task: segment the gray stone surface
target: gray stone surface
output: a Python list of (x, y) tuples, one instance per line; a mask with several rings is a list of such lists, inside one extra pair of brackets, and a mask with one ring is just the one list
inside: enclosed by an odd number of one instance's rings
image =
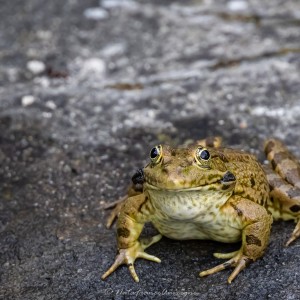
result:
[[(17, 0), (2, 2), (0, 10), (0, 176), (1, 180), (0, 223), (0, 299), (7, 299), (225, 299), (300, 299), (299, 276), (300, 257), (299, 240), (287, 248), (283, 247), (294, 226), (292, 222), (278, 222), (273, 226), (270, 244), (264, 257), (251, 265), (230, 286), (226, 282), (229, 270), (204, 278), (198, 278), (198, 272), (216, 265), (219, 261), (211, 256), (213, 252), (229, 252), (239, 246), (206, 241), (174, 241), (165, 238), (147, 251), (163, 259), (161, 265), (139, 259), (135, 265), (140, 279), (139, 285), (133, 282), (126, 267), (122, 267), (105, 281), (101, 281), (100, 276), (114, 260), (116, 243), (113, 230), (107, 230), (104, 225), (108, 212), (102, 210), (104, 202), (113, 201), (124, 194), (133, 172), (146, 163), (149, 150), (154, 144), (172, 141), (176, 144), (211, 135), (221, 135), (227, 144), (254, 152), (263, 161), (262, 143), (265, 138), (273, 136), (283, 139), (296, 155), (300, 156), (300, 2), (296, 0), (265, 0), (141, 1), (122, 0), (84, 1), (74, 0), (60, 1)], [(145, 234), (152, 234), (154, 229), (147, 225)]]

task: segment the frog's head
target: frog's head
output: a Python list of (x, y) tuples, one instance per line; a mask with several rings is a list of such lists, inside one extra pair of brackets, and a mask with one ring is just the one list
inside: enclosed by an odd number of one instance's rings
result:
[(173, 148), (169, 146), (164, 146), (160, 145), (153, 148), (150, 152), (150, 162), (145, 168), (141, 170), (133, 177), (133, 181), (137, 178), (144, 183), (145, 188), (149, 189), (168, 190), (196, 190), (200, 189), (209, 190), (220, 190), (229, 191), (235, 186), (236, 178), (225, 166), (226, 159), (221, 152), (213, 148), (206, 148), (199, 145), (195, 145), (188, 148)]

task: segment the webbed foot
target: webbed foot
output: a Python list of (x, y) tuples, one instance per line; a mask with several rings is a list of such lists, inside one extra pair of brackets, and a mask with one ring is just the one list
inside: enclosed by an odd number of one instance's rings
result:
[(231, 274), (228, 279), (228, 283), (231, 283), (236, 277), (252, 260), (250, 258), (243, 254), (241, 250), (237, 251), (236, 251), (229, 253), (223, 254), (219, 253), (215, 253), (214, 256), (220, 258), (231, 258), (231, 259), (222, 264), (218, 265), (215, 267), (199, 273), (200, 277), (202, 277), (216, 273), (220, 271), (228, 268), (235, 267), (234, 271)]
[(131, 275), (136, 282), (139, 282), (139, 279), (135, 271), (134, 263), (137, 258), (142, 258), (153, 261), (159, 263), (162, 261), (158, 258), (143, 251), (153, 244), (159, 241), (163, 236), (159, 234), (151, 238), (143, 239), (139, 240), (141, 241), (136, 241), (133, 246), (125, 249), (120, 249), (112, 266), (103, 274), (101, 278), (103, 280), (116, 270), (120, 265), (125, 264), (128, 266)]

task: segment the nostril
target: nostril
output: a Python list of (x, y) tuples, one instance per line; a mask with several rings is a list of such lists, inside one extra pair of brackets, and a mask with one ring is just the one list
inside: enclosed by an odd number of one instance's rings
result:
[(144, 182), (144, 176), (143, 169), (138, 169), (134, 175), (132, 176), (132, 180), (133, 184), (143, 184)]
[(227, 171), (223, 177), (222, 181), (224, 182), (228, 182), (235, 181), (236, 179), (234, 175), (234, 174), (229, 171)]

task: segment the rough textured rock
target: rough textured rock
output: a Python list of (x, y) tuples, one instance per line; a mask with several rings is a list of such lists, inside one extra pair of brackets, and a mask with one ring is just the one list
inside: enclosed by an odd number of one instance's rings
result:
[[(210, 241), (175, 241), (164, 238), (161, 242), (149, 248), (149, 252), (162, 258), (161, 264), (140, 260), (135, 264), (141, 283), (134, 283), (125, 267), (120, 268), (104, 282), (99, 278), (115, 258), (116, 244), (113, 230), (107, 230), (104, 225), (107, 212), (102, 209), (104, 202), (113, 201), (124, 194), (133, 171), (146, 163), (149, 149), (157, 143), (172, 141), (176, 144), (211, 135), (221, 135), (227, 144), (253, 152), (263, 159), (261, 152), (263, 139), (272, 136), (280, 138), (300, 157), (300, 27), (300, 1), (216, 0), (177, 1), (87, 0), (19, 1), (2, 2), (0, 12), (0, 163), (1, 192), (0, 211), (0, 299), (149, 299), (157, 298), (170, 299), (299, 299), (299, 268), (300, 264), (299, 241), (287, 248), (282, 247), (295, 225), (290, 222), (278, 222), (273, 226), (270, 244), (264, 257), (251, 265), (229, 286), (226, 281), (230, 271), (225, 271), (206, 278), (198, 278), (198, 272), (219, 263), (212, 256), (212, 252), (228, 252), (239, 247)], [(153, 234), (153, 227), (147, 226), (146, 233)]]

